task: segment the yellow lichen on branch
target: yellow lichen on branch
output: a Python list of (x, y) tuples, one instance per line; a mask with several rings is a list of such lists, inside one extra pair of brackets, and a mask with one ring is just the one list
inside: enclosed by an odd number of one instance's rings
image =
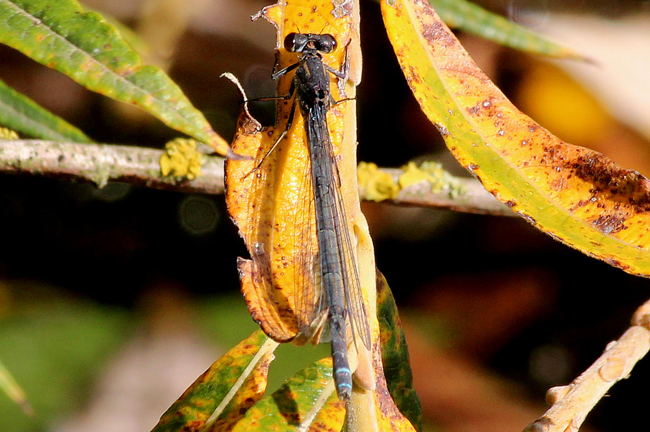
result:
[(167, 143), (165, 147), (165, 152), (160, 158), (161, 172), (163, 176), (171, 176), (185, 178), (189, 180), (193, 180), (201, 174), (202, 154), (197, 150), (196, 141), (191, 139), (177, 138)]

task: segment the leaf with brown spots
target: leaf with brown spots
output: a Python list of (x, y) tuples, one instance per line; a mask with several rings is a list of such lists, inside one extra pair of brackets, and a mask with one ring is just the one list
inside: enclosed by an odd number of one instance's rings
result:
[(562, 142), (515, 108), (474, 63), (453, 35), (425, 0), (382, 0), (382, 11), (389, 36), (408, 82), (422, 109), (441, 132), (453, 155), (481, 181), (486, 188), (515, 212), (544, 232), (572, 247), (633, 274), (650, 277), (650, 181), (636, 172), (619, 167), (600, 153)]
[(230, 430), (244, 415), (248, 409), (261, 399), (266, 389), (268, 370), (270, 363), (273, 359), (273, 349), (278, 345), (269, 340), (259, 329), (218, 360), (186, 390), (182, 396), (165, 412), (152, 432), (171, 432), (182, 431), (186, 432)]
[[(229, 211), (247, 245), (251, 259), (239, 259), (239, 267), (243, 291), (250, 313), (269, 336), (279, 342), (291, 341), (297, 345), (319, 341), (323, 327), (316, 319), (322, 316), (323, 306), (319, 268), (319, 254), (310, 161), (304, 123), (300, 110), (296, 110), (291, 129), (285, 130), (294, 100), (287, 99), (278, 101), (276, 126), (260, 131), (255, 122), (244, 113), (233, 146), (237, 153), (250, 156), (252, 160), (228, 161), (226, 168), (226, 199)], [(264, 9), (260, 14), (278, 28), (276, 71), (299, 61), (299, 54), (284, 49), (284, 40), (287, 34), (294, 32), (331, 34), (337, 41), (337, 49), (330, 53), (323, 53), (323, 62), (335, 70), (342, 70), (347, 57), (349, 61), (349, 79), (340, 81), (332, 73), (330, 85), (333, 99), (353, 98), (359, 77), (358, 9), (353, 2), (324, 0), (318, 1), (288, 0)], [(366, 221), (360, 210), (356, 172), (356, 121), (354, 99), (331, 106), (327, 114), (327, 121), (340, 182), (339, 192), (344, 202), (341, 212), (345, 214), (351, 245), (345, 252), (351, 263), (356, 257), (362, 295), (351, 295), (351, 304), (358, 306), (364, 302), (368, 320), (376, 335), (378, 331), (374, 311), (375, 286), (374, 255)], [(285, 96), (289, 93), (293, 74), (289, 73), (278, 79), (278, 95)], [(373, 386), (372, 367), (367, 354), (365, 365), (367, 387)], [(350, 344), (350, 358), (356, 357), (356, 349), (364, 343)]]
[(410, 359), (405, 337), (393, 295), (384, 276), (377, 270), (377, 297), (378, 315), (380, 326), (382, 363), (389, 391), (400, 412), (407, 418), (418, 431), (422, 430), (422, 410), (420, 400), (413, 386)]
[(280, 431), (322, 431), (337, 432), (341, 430), (345, 415), (345, 403), (339, 400), (334, 390), (332, 379), (332, 366), (331, 359), (325, 358), (307, 367), (285, 382), (283, 386), (271, 395), (264, 398), (251, 408), (233, 430), (233, 432)]
[[(300, 111), (296, 109), (293, 125), (282, 140), (270, 151), (285, 131), (294, 99), (278, 101), (276, 126), (260, 131), (255, 122), (244, 113), (240, 119), (237, 135), (232, 144), (237, 153), (251, 157), (251, 160), (229, 161), (226, 165), (226, 200), (230, 214), (237, 225), (250, 253), (251, 260), (240, 259), (239, 266), (243, 291), (251, 314), (269, 336), (280, 342), (305, 343), (305, 338), (294, 339), (301, 330), (308, 329), (316, 314), (321, 292), (314, 277), (318, 251), (309, 158), (303, 119)], [(330, 0), (319, 1), (288, 0), (264, 9), (260, 14), (278, 28), (277, 53), (278, 61), (276, 71), (298, 62), (299, 55), (284, 49), (284, 38), (291, 32), (313, 33), (326, 32), (334, 36), (339, 47), (331, 53), (323, 55), (324, 63), (339, 71), (345, 59), (346, 49), (350, 52), (358, 48), (358, 38), (352, 41), (353, 29), (351, 10), (336, 19), (334, 6)], [(337, 157), (350, 232), (365, 227), (365, 220), (361, 214), (356, 183), (356, 138), (354, 100), (333, 106), (327, 117), (331, 140)], [(278, 79), (278, 95), (285, 96), (289, 93), (293, 74), (289, 73)], [(331, 88), (335, 100), (342, 99), (333, 74)], [(347, 81), (346, 92), (348, 98), (354, 96), (354, 86)], [(370, 286), (374, 287), (374, 277)]]
[[(277, 126), (263, 130), (244, 112), (241, 117), (233, 148), (239, 154), (251, 156), (253, 160), (227, 161), (227, 202), (229, 211), (247, 245), (251, 259), (240, 259), (239, 266), (243, 292), (251, 314), (269, 336), (280, 342), (292, 341), (299, 345), (314, 336), (309, 330), (314, 311), (320, 302), (319, 282), (316, 278), (315, 258), (318, 254), (308, 152), (302, 116), (297, 111), (293, 125), (282, 140), (270, 151), (285, 130), (292, 100), (278, 102)], [(324, 402), (314, 420), (306, 423), (314, 430), (340, 430), (341, 423), (320, 421), (320, 416), (348, 412), (347, 431), (412, 430), (409, 422), (395, 406), (384, 379), (376, 307), (374, 252), (365, 219), (360, 211), (356, 172), (356, 122), (353, 99), (333, 106), (328, 113), (328, 125), (341, 181), (341, 193), (358, 264), (362, 289), (372, 333), (372, 350), (368, 353), (360, 342), (349, 344), (350, 364), (355, 373), (355, 388), (346, 408), (332, 395), (337, 407), (333, 412), (329, 402)], [(351, 7), (358, 3), (341, 0), (288, 0), (263, 10), (262, 14), (278, 28), (278, 68), (284, 68), (298, 61), (296, 54), (288, 52), (281, 46), (286, 34), (292, 32), (332, 34), (342, 49), (323, 55), (325, 63), (340, 71), (347, 52), (350, 62), (350, 78), (345, 84), (345, 96), (353, 97), (359, 74), (358, 10)], [(303, 409), (300, 392), (307, 392), (313, 397), (330, 397), (325, 393), (310, 394), (326, 384), (320, 378), (313, 380), (294, 377), (289, 382), (291, 391), (257, 404), (249, 414), (250, 422), (237, 425), (244, 430), (293, 430), (304, 422), (305, 410), (313, 411), (313, 406)], [(290, 91), (291, 75), (279, 79), (278, 94), (284, 96)], [(331, 87), (335, 101), (344, 98), (333, 77)], [(320, 362), (316, 369), (326, 371), (331, 382), (331, 362)], [(279, 398), (288, 400), (277, 407)]]

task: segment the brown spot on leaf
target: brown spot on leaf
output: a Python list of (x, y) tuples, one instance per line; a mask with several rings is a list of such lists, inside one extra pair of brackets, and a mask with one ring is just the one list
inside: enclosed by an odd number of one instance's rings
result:
[(609, 257), (605, 259), (605, 262), (612, 266), (623, 269), (624, 270), (629, 268), (630, 267), (623, 264), (619, 261), (613, 258)]
[(559, 192), (565, 190), (568, 186), (567, 182), (565, 177), (561, 176), (555, 179), (550, 183), (550, 187), (554, 190)]
[(593, 185), (592, 192), (596, 195), (606, 195), (610, 199), (616, 200), (633, 207), (632, 210), (637, 213), (645, 213), (650, 212), (650, 181), (636, 171), (621, 168), (602, 154), (595, 152), (587, 152), (569, 164), (575, 176)]
[(537, 224), (535, 219), (531, 216), (522, 212), (517, 213), (525, 220), (531, 224), (535, 226)]
[(422, 82), (419, 74), (417, 68), (413, 67), (414, 66), (409, 66), (409, 83), (413, 82), (414, 83), (419, 84)]
[(187, 423), (182, 427), (181, 431), (184, 432), (193, 432), (198, 431), (202, 429), (206, 421), (202, 420), (198, 420), (200, 421), (191, 421)]
[(296, 425), (300, 423), (300, 417), (298, 413), (292, 412), (283, 412), (282, 414), (285, 419), (286, 419), (288, 424), (292, 425)]
[(446, 137), (450, 135), (449, 131), (443, 124), (439, 123), (435, 123), (435, 126), (438, 130), (440, 134), (444, 137)]
[(578, 200), (569, 210), (569, 211), (573, 212), (579, 208), (586, 206), (588, 203), (589, 205), (589, 201), (582, 200)]
[(624, 224), (626, 219), (616, 215), (608, 214), (604, 214), (599, 216), (596, 220), (592, 222), (593, 226), (600, 231), (605, 234), (614, 234), (626, 228)]
[(446, 47), (455, 44), (455, 40), (448, 31), (443, 28), (441, 23), (436, 19), (429, 8), (418, 9), (422, 13), (420, 17), (423, 24), (422, 29), (422, 36), (428, 41), (431, 46), (441, 44)]

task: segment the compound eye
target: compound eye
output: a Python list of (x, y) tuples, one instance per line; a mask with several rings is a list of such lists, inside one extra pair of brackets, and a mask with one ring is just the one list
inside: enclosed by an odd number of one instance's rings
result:
[(336, 39), (331, 35), (327, 34), (323, 34), (318, 37), (318, 43), (317, 50), (327, 54), (332, 52), (336, 49), (337, 43)]
[(298, 34), (294, 32), (295, 33), (289, 33), (285, 38), (284, 43), (284, 47), (287, 51), (291, 52), (295, 52), (296, 48), (296, 38)]

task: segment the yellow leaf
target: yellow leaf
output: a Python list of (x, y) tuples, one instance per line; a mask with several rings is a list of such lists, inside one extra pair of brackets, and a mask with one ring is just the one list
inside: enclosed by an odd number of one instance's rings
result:
[[(242, 114), (240, 128), (232, 146), (239, 155), (250, 156), (252, 160), (228, 161), (226, 165), (227, 189), (226, 199), (230, 213), (239, 228), (251, 255), (251, 260), (239, 260), (242, 287), (250, 312), (266, 333), (276, 341), (303, 344), (309, 337), (317, 342), (319, 334), (308, 334), (320, 303), (320, 286), (315, 278), (318, 249), (308, 149), (303, 118), (297, 109), (290, 129), (286, 130), (293, 99), (278, 101), (277, 126), (259, 132), (253, 120)], [(334, 69), (341, 70), (347, 54), (350, 62), (350, 80), (343, 82), (346, 97), (353, 98), (355, 93), (354, 82), (359, 76), (359, 57), (358, 22), (352, 16), (358, 12), (345, 2), (334, 5), (330, 0), (279, 2), (259, 14), (278, 28), (278, 70), (296, 63), (300, 56), (283, 48), (286, 34), (294, 32), (331, 34), (337, 40), (337, 50), (323, 55), (323, 62)], [(327, 120), (341, 181), (341, 189), (349, 231), (355, 245), (362, 287), (367, 303), (374, 304), (374, 255), (365, 219), (360, 210), (356, 173), (356, 130), (355, 101), (351, 99), (331, 106)], [(290, 92), (292, 73), (278, 79), (278, 96), (285, 96)], [(332, 74), (331, 94), (336, 101), (344, 98), (338, 86), (338, 81)], [(369, 316), (374, 316), (373, 309), (368, 309)], [(285, 131), (287, 137), (278, 141)]]
[(232, 432), (303, 431), (322, 431), (337, 432), (341, 430), (345, 415), (345, 403), (337, 398), (332, 381), (332, 359), (326, 358), (308, 366), (286, 381), (282, 387), (272, 394), (259, 401), (234, 428)]
[[(251, 256), (250, 260), (239, 259), (242, 287), (250, 312), (266, 333), (276, 341), (302, 344), (309, 338), (318, 339), (310, 331), (315, 311), (321, 301), (320, 282), (316, 279), (318, 250), (308, 149), (302, 115), (297, 110), (293, 122), (284, 139), (279, 140), (285, 131), (293, 100), (282, 100), (278, 103), (277, 126), (260, 131), (257, 123), (245, 113), (241, 116), (233, 148), (238, 154), (250, 156), (253, 160), (227, 161), (226, 168), (228, 209), (240, 230)], [(354, 391), (347, 408), (347, 431), (405, 430), (402, 425), (410, 425), (394, 405), (383, 377), (376, 306), (374, 254), (366, 221), (360, 211), (356, 171), (356, 119), (353, 99), (333, 105), (328, 113), (327, 122), (338, 168), (345, 211), (359, 269), (363, 295), (372, 334), (372, 346), (370, 352), (365, 351), (360, 343), (350, 345), (349, 353), (353, 371), (356, 365)], [(350, 66), (350, 79), (345, 84), (345, 97), (333, 76), (331, 84), (332, 94), (335, 100), (354, 97), (354, 83), (358, 82), (360, 75), (358, 24), (358, 10), (352, 8), (352, 2), (344, 2), (295, 0), (278, 4), (263, 10), (262, 15), (278, 28), (278, 70), (296, 63), (300, 57), (282, 48), (285, 37), (290, 32), (330, 34), (337, 40), (339, 48), (323, 56), (324, 64), (341, 71), (347, 55)], [(284, 96), (289, 92), (292, 75), (280, 77), (277, 95)]]
[(273, 357), (272, 352), (277, 345), (258, 330), (241, 342), (218, 360), (188, 388), (180, 398), (165, 412), (152, 432), (199, 431), (211, 431), (228, 430), (242, 418), (248, 409), (261, 399), (266, 388), (268, 369)]
[(541, 230), (588, 255), (601, 259), (630, 273), (650, 277), (650, 181), (636, 172), (619, 167), (600, 153), (563, 142), (516, 109), (476, 66), (454, 36), (426, 2), (413, 0), (382, 0), (382, 11), (389, 36), (408, 82), (424, 112), (440, 131), (453, 155), (482, 182), (486, 189), (521, 216)]

